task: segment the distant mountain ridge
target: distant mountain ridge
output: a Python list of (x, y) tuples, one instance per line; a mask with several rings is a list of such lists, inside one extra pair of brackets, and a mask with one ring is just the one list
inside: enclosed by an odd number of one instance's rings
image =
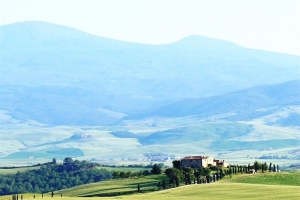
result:
[(275, 107), (279, 108), (287, 106), (300, 105), (300, 79), (279, 84), (258, 86), (235, 92), (205, 98), (191, 99), (187, 99), (171, 103), (151, 111), (144, 111), (139, 115), (128, 116), (124, 119), (135, 119), (151, 117), (181, 117), (195, 115), (199, 117), (205, 117), (232, 112), (237, 115), (229, 116), (228, 119), (235, 120), (245, 120), (248, 116), (248, 118), (255, 113), (265, 113), (261, 111), (257, 111), (258, 109)]
[(21, 120), (31, 119), (50, 125), (93, 125), (110, 124), (119, 120), (125, 115), (131, 115), (152, 108), (156, 108), (171, 102), (189, 98), (199, 98), (222, 94), (239, 90), (258, 85), (279, 83), (296, 79), (300, 79), (300, 56), (296, 56), (244, 48), (231, 42), (199, 36), (191, 36), (174, 43), (159, 45), (147, 45), (121, 41), (99, 37), (71, 28), (43, 22), (33, 22), (29, 21), (2, 26), (0, 28), (0, 92), (1, 98), (0, 109), (8, 111), (13, 118)]

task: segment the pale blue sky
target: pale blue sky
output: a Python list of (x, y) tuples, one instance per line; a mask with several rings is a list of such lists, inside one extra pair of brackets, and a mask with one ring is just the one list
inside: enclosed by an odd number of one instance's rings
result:
[(31, 20), (49, 22), (64, 25), (82, 30), (86, 32), (105, 37), (134, 42), (155, 44), (168, 43), (173, 42), (190, 35), (200, 35), (232, 41), (243, 46), (247, 47), (300, 55), (300, 0), (264, 0), (0, 0), (0, 25), (9, 24), (15, 22)]

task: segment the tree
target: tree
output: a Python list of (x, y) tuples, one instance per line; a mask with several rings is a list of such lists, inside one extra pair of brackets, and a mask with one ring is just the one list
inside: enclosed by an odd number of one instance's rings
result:
[(233, 174), (232, 169), (230, 166), (229, 171), (229, 175), (232, 175)]
[(223, 171), (221, 167), (220, 169), (220, 179), (224, 178), (223, 177)]
[(156, 164), (154, 164), (151, 171), (152, 174), (161, 174), (161, 168), (158, 168), (160, 167)]
[(268, 170), (268, 166), (266, 162), (262, 165), (262, 167), (264, 172), (266, 172)]
[(126, 178), (130, 178), (132, 174), (132, 172), (131, 171), (127, 171), (125, 175)]
[(57, 162), (56, 158), (53, 158), (52, 160), (52, 164), (57, 164)]
[(114, 179), (119, 178), (120, 174), (120, 172), (114, 171), (113, 170), (112, 175)]
[(273, 171), (272, 170), (272, 163), (270, 161), (269, 168), (269, 172)]
[(63, 161), (64, 164), (69, 164), (73, 162), (73, 159), (70, 157), (66, 157)]
[(186, 168), (184, 168), (184, 172), (186, 184), (191, 184), (191, 176), (193, 175), (194, 171), (192, 168), (188, 167)]
[(162, 184), (163, 189), (166, 189), (166, 184), (165, 179), (163, 179)]
[(179, 181), (180, 181), (179, 177), (175, 177), (175, 181), (176, 187), (179, 187)]
[(125, 178), (126, 177), (126, 173), (124, 172), (120, 172), (119, 175), (120, 178)]
[(173, 167), (180, 170), (182, 169), (181, 165), (181, 161), (179, 160), (175, 160), (171, 163), (173, 163)]
[(164, 163), (159, 163), (157, 164), (160, 169), (164, 168)]
[(138, 193), (140, 193), (140, 184), (138, 184), (137, 189), (138, 189)]
[(261, 169), (261, 163), (260, 163), (257, 161), (255, 161), (254, 164), (254, 169), (256, 173), (259, 169)]
[(165, 173), (169, 179), (170, 184), (171, 183), (174, 183), (178, 181), (179, 184), (181, 178), (183, 175), (181, 171), (175, 168), (169, 168), (165, 170)]

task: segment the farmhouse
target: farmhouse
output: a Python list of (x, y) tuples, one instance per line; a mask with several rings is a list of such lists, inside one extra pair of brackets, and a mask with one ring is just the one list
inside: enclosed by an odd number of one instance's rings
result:
[(181, 158), (181, 163), (182, 167), (200, 168), (202, 167), (219, 166), (226, 167), (230, 165), (223, 160), (216, 160), (211, 157), (202, 155), (204, 156), (187, 156), (182, 159)]

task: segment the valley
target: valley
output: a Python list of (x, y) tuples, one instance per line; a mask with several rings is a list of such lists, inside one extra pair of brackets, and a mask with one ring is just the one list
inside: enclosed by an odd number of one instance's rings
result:
[(280, 109), (270, 114), (247, 121), (239, 121), (235, 122), (226, 120), (227, 115), (221, 115), (202, 118), (195, 116), (171, 118), (164, 117), (135, 120), (123, 120), (118, 125), (110, 126), (49, 126), (41, 124), (23, 123), (18, 123), (6, 114), (2, 114), (2, 118), (9, 119), (0, 131), (1, 139), (1, 152), (0, 165), (5, 166), (8, 162), (12, 165), (21, 165), (36, 164), (50, 158), (62, 159), (68, 156), (80, 159), (91, 160), (106, 164), (147, 163), (157, 161), (146, 154), (163, 154), (165, 158), (160, 161), (168, 163), (177, 157), (183, 157), (187, 155), (211, 155), (215, 157), (221, 157), (232, 162), (245, 163), (267, 156), (274, 159), (281, 164), (287, 165), (299, 163), (300, 156), (297, 152), (300, 144), (300, 131), (298, 126), (277, 126), (268, 124), (284, 118), (292, 113), (299, 113), (299, 105)]

